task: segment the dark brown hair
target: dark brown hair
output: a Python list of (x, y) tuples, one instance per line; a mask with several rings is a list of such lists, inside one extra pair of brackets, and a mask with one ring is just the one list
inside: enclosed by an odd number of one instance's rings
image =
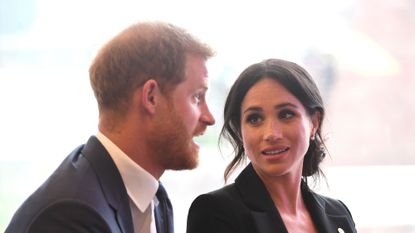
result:
[(233, 146), (235, 155), (233, 159), (227, 167), (224, 174), (225, 182), (238, 165), (240, 165), (246, 158), (241, 133), (241, 104), (246, 94), (255, 83), (264, 78), (269, 78), (276, 81), (282, 85), (302, 103), (310, 117), (317, 111), (321, 113), (320, 124), (316, 132), (315, 140), (311, 141), (308, 150), (305, 155), (302, 174), (303, 178), (314, 175), (318, 176), (322, 173), (319, 166), (326, 154), (324, 141), (321, 135), (321, 130), (325, 112), (321, 95), (315, 83), (307, 71), (300, 66), (292, 62), (278, 59), (268, 59), (250, 66), (245, 69), (239, 76), (231, 88), (225, 103), (224, 112), (224, 124), (220, 134), (220, 139), (227, 139)]

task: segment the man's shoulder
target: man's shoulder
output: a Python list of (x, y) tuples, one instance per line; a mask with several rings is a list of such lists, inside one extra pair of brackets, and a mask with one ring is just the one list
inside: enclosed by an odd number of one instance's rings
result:
[[(48, 217), (51, 210), (55, 211), (62, 207), (69, 210), (72, 205), (75, 209), (83, 205), (85, 210), (96, 210), (97, 212), (104, 206), (108, 206), (98, 178), (90, 163), (81, 153), (84, 145), (81, 145), (76, 148), (67, 156), (50, 176), (45, 180), (43, 184), (34, 191), (23, 203), (15, 213), (10, 223), (10, 228), (24, 228), (30, 224), (43, 214)], [(23, 232), (17, 230), (15, 232)]]
[(75, 199), (58, 199), (53, 202), (49, 202), (43, 206), (34, 211), (30, 211), (30, 208), (21, 208), (14, 217), (6, 230), (6, 233), (33, 232), (74, 232), (72, 231), (81, 232), (110, 232), (108, 222), (102, 214), (83, 201)]

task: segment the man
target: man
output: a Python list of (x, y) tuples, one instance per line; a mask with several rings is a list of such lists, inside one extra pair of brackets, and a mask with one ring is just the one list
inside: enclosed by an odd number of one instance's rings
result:
[(157, 212), (160, 206), (169, 206), (169, 201), (155, 195), (159, 186), (158, 180), (166, 169), (178, 170), (195, 168), (198, 161), (198, 146), (191, 138), (203, 134), (207, 126), (214, 124), (214, 119), (207, 106), (205, 96), (208, 86), (206, 62), (213, 54), (212, 50), (184, 30), (170, 24), (159, 22), (144, 22), (133, 25), (120, 33), (101, 49), (90, 68), (90, 81), (99, 107), (99, 130), (96, 136), (92, 136), (86, 144), (75, 149), (41, 187), (28, 198), (14, 215), (5, 233), (36, 232), (77, 232), (158, 233), (173, 232), (171, 209), (167, 207)]

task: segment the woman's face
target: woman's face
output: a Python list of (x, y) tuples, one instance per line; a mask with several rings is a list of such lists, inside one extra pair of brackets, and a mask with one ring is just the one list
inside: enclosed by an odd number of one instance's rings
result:
[(245, 152), (252, 163), (254, 168), (260, 177), (265, 178), (280, 176), (293, 175), (301, 177), (304, 156), (308, 149), (311, 136), (315, 134), (319, 121), (317, 114), (310, 118), (301, 102), (284, 87), (277, 82), (269, 78), (263, 78), (251, 87), (244, 98), (241, 105), (241, 131)]

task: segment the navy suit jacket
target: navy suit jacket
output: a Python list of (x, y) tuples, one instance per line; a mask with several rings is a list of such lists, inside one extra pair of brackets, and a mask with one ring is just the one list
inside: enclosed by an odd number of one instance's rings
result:
[(133, 233), (133, 225), (129, 203), (129, 198), (120, 174), (113, 160), (97, 138), (92, 136), (86, 144), (78, 147), (66, 158), (52, 175), (22, 204), (13, 217), (5, 232), (10, 233), (66, 233), (73, 232), (104, 233), (108, 232), (115, 233)]
[[(237, 178), (234, 183), (216, 191), (197, 197), (192, 204), (189, 211), (187, 227), (187, 233), (288, 233), (286, 228), (280, 215), (264, 185), (250, 163)], [(313, 193), (303, 182), (302, 187), (302, 195), (316, 227), (319, 233), (337, 233), (339, 227), (346, 233), (356, 233), (355, 224), (349, 211), (345, 205), (339, 201)]]

